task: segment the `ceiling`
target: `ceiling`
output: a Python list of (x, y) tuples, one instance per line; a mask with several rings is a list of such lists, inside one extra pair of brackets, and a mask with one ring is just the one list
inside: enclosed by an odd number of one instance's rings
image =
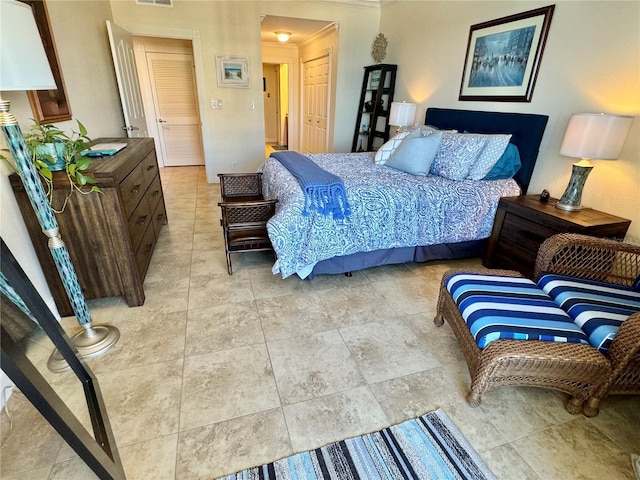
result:
[(305, 41), (306, 39), (334, 22), (330, 21), (325, 21), (267, 15), (262, 19), (261, 30), (261, 42), (277, 42), (275, 35), (275, 31), (283, 31), (292, 33), (288, 43), (298, 45)]

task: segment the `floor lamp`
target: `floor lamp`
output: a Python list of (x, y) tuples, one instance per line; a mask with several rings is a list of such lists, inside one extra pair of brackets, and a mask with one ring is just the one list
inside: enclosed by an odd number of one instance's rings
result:
[[(83, 330), (72, 338), (80, 354), (84, 357), (93, 357), (104, 353), (116, 343), (119, 337), (119, 331), (115, 327), (108, 325), (93, 326), (90, 314), (67, 249), (60, 235), (55, 215), (50, 205), (17, 121), (10, 111), (10, 102), (0, 98), (0, 125), (16, 165), (20, 177), (36, 216), (44, 233), (48, 238), (48, 246), (76, 317)], [(13, 0), (0, 0), (0, 91), (21, 91), (51, 89), (57, 88), (40, 38), (31, 7), (26, 4)], [(61, 371), (67, 369), (68, 364), (56, 349), (49, 359), (48, 366), (51, 371)]]

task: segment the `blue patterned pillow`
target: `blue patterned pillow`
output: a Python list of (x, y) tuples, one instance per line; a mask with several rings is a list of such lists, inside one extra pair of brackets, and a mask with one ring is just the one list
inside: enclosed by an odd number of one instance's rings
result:
[(442, 140), (440, 143), (440, 147), (433, 162), (429, 173), (443, 177), (452, 180), (460, 181), (466, 178), (473, 163), (479, 156), (487, 141), (485, 137), (480, 135), (443, 132)]
[(398, 133), (379, 148), (376, 153), (374, 159), (374, 163), (378, 165), (384, 165), (393, 153), (399, 146), (404, 139), (410, 137), (414, 138), (421, 135), (419, 129), (408, 129)]
[(511, 134), (493, 134), (484, 136), (487, 140), (486, 146), (485, 146), (477, 160), (472, 165), (469, 171), (467, 178), (473, 180), (481, 180), (487, 175), (499, 160), (505, 151), (512, 136)]
[(482, 180), (494, 180), (511, 178), (521, 169), (521, 162), (519, 152), (517, 147), (510, 143), (506, 148), (501, 157), (488, 174)]
[(424, 176), (429, 172), (429, 169), (438, 149), (441, 139), (443, 133), (439, 132), (425, 137), (421, 136), (416, 138), (407, 137), (401, 142), (399, 146), (391, 155), (385, 164), (388, 167), (403, 171), (410, 174)]

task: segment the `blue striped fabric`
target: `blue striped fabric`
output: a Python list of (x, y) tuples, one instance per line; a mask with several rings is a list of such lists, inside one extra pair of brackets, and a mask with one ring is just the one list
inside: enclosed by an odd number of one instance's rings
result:
[(265, 465), (254, 467), (223, 477), (218, 480), (497, 480), (492, 473), (443, 410), (436, 410), (418, 418), (412, 419), (376, 432), (334, 443), (309, 451), (296, 454)]
[(449, 278), (446, 285), (478, 346), (483, 349), (494, 340), (505, 339), (538, 340), (589, 344), (587, 337), (568, 315), (553, 302), (550, 297), (533, 282), (523, 277), (514, 277), (494, 275), (468, 274), (457, 274)]
[(624, 320), (634, 313), (640, 311), (640, 293), (632, 288), (606, 283), (550, 274), (543, 274), (537, 282), (554, 300), (559, 306), (569, 314), (576, 324), (587, 334), (590, 344), (603, 353), (606, 353), (618, 329)]

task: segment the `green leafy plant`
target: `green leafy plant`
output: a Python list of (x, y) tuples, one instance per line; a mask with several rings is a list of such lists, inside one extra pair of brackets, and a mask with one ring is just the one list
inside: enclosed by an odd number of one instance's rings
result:
[[(100, 188), (96, 186), (96, 180), (86, 173), (92, 160), (79, 154), (88, 147), (91, 140), (84, 125), (78, 120), (78, 131), (73, 131), (70, 136), (53, 124), (37, 124), (34, 119), (34, 124), (30, 127), (30, 131), (24, 134), (25, 141), (35, 166), (46, 185), (46, 193), (53, 210), (57, 213), (62, 213), (73, 193), (88, 194), (94, 192), (100, 192)], [(61, 206), (57, 207), (53, 205), (53, 175), (52, 170), (64, 170), (69, 182), (69, 192), (65, 197)]]

